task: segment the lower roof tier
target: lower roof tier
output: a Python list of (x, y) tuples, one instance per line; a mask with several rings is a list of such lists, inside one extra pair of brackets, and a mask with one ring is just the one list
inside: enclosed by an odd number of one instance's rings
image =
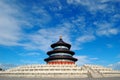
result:
[(58, 55), (60, 56), (51, 56), (43, 60), (47, 62), (52, 60), (56, 60), (63, 59), (68, 60), (77, 61), (77, 59), (71, 56), (64, 56), (60, 55), (62, 56)]

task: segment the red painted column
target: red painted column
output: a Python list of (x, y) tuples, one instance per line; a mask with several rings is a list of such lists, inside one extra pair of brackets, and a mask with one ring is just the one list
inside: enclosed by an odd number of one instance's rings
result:
[(67, 61), (53, 61), (51, 62), (46, 63), (48, 64), (75, 64), (75, 62)]

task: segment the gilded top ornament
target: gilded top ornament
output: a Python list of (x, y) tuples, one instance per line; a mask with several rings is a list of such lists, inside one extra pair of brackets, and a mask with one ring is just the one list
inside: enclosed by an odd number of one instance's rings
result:
[(62, 39), (62, 36), (60, 36), (60, 39)]

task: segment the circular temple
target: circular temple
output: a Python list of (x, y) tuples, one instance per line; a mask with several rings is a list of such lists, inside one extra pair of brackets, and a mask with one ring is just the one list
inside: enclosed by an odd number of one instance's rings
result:
[(67, 43), (62, 40), (62, 36), (61, 35), (59, 41), (51, 45), (51, 48), (52, 46), (53, 50), (47, 52), (47, 55), (48, 53), (49, 57), (43, 60), (47, 62), (47, 64), (76, 64), (74, 63), (78, 60), (72, 56), (75, 54), (74, 52), (70, 50), (71, 45)]

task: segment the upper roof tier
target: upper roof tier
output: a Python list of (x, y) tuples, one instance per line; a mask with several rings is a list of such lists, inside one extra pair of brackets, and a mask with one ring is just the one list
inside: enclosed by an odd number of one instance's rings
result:
[(58, 42), (52, 44), (51, 47), (54, 48), (58, 46), (65, 46), (69, 48), (70, 50), (71, 45), (67, 43), (62, 40), (62, 38), (61, 36)]

